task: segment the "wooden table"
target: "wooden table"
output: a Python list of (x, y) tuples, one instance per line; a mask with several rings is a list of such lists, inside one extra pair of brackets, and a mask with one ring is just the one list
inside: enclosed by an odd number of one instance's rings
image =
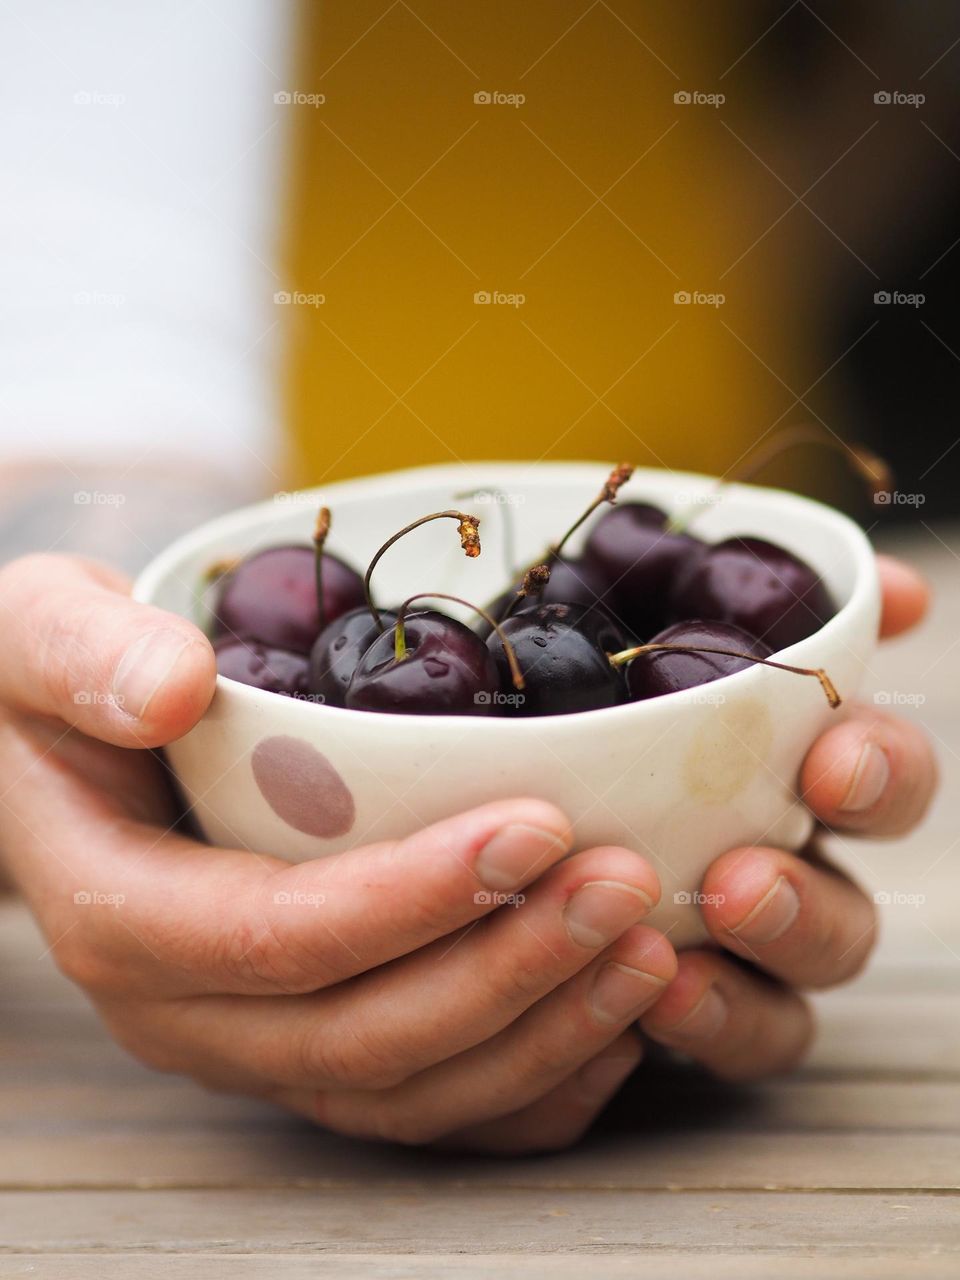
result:
[(916, 713), (938, 740), (946, 783), (937, 809), (920, 833), (899, 844), (836, 842), (836, 853), (875, 891), (888, 893), (882, 946), (870, 972), (852, 987), (816, 998), (822, 1028), (812, 1056), (799, 1075), (746, 1090), (723, 1090), (692, 1074), (639, 1076), (635, 1088), (656, 1091), (663, 1120), (643, 1128), (629, 1094), (587, 1144), (563, 1155), (516, 1161), (458, 1159), (383, 1149), (329, 1137), (254, 1103), (205, 1095), (191, 1084), (139, 1068), (108, 1040), (82, 999), (57, 975), (28, 916), (13, 903), (0, 911), (0, 1277), (127, 1277), (436, 1277), (455, 1269), (465, 1277), (672, 1277), (923, 1277), (960, 1275), (960, 683), (960, 594), (957, 590), (959, 530), (942, 528), (900, 540), (902, 551), (924, 566), (941, 588), (935, 617), (919, 636), (890, 645), (876, 665), (876, 687), (927, 698)]

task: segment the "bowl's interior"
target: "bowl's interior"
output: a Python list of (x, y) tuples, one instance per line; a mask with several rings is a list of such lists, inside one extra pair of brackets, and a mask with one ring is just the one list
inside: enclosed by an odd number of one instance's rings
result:
[[(210, 522), (176, 542), (144, 571), (135, 588), (136, 597), (204, 623), (205, 605), (197, 588), (210, 564), (276, 544), (309, 541), (318, 506), (324, 501), (332, 507), (333, 521), (327, 548), (362, 570), (382, 541), (407, 523), (428, 512), (457, 507), (480, 516), (483, 555), (470, 561), (461, 552), (454, 522), (436, 521), (419, 528), (389, 550), (375, 572), (372, 589), (379, 603), (395, 604), (413, 593), (433, 590), (457, 594), (483, 605), (508, 586), (507, 560), (523, 565), (536, 558), (569, 526), (599, 489), (607, 472), (603, 463), (502, 463), (490, 462), (416, 469), (283, 495)], [(861, 531), (847, 518), (821, 504), (779, 490), (730, 484), (718, 492), (714, 478), (684, 473), (640, 469), (622, 491), (621, 500), (651, 500), (673, 513), (693, 511), (690, 529), (708, 541), (747, 533), (771, 539), (802, 557), (822, 575), (839, 609), (851, 604), (858, 589), (867, 589), (862, 570), (870, 549)], [(575, 551), (587, 534), (588, 524), (570, 544)]]

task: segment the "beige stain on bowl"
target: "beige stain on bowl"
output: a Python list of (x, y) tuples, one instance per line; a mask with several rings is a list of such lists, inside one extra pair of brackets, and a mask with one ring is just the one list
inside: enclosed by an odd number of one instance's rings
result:
[(744, 790), (757, 773), (763, 768), (773, 739), (773, 729), (770, 712), (764, 702), (754, 698), (739, 698), (734, 702), (726, 702), (714, 708), (706, 723), (697, 731), (684, 759), (684, 780), (687, 792), (692, 799), (708, 804), (724, 804)]

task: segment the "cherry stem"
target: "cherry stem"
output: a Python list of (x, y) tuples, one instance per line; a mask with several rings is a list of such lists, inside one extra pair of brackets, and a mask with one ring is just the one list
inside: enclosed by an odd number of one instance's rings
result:
[(611, 471), (600, 492), (558, 542), (548, 549), (547, 555), (550, 560), (559, 558), (564, 547), (570, 538), (600, 506), (606, 503), (614, 505), (617, 499), (618, 491), (632, 476), (634, 469), (630, 464), (622, 463)]
[(331, 525), (331, 513), (329, 507), (321, 506), (318, 513), (313, 536), (313, 540), (315, 551), (315, 577), (318, 608), (319, 628), (323, 629), (326, 623), (323, 587), (323, 561), (324, 547)]
[(526, 573), (520, 587), (510, 601), (499, 621), (504, 622), (513, 615), (517, 606), (521, 600), (532, 595), (540, 595), (550, 580), (550, 567), (546, 564), (532, 566)]
[(832, 709), (835, 709), (841, 705), (842, 700), (826, 671), (821, 668), (805, 668), (782, 663), (769, 659), (761, 658), (742, 651), (708, 646), (698, 646), (664, 643), (650, 643), (607, 655), (611, 664), (618, 667), (645, 653), (659, 651), (669, 651), (707, 653), (739, 658), (795, 674), (817, 678)]
[(525, 688), (525, 681), (516, 656), (515, 650), (499, 624), (487, 610), (459, 597), (449, 594), (428, 592), (415, 594), (403, 602), (399, 609), (395, 627), (395, 656), (397, 661), (403, 661), (407, 654), (404, 621), (407, 609), (415, 601), (423, 599), (443, 600), (459, 604), (474, 611), (487, 622), (496, 633), (501, 641), (510, 671), (513, 685), (516, 690), (521, 691)]
[[(727, 483), (748, 483), (773, 461), (794, 448), (812, 444), (828, 448), (844, 457), (853, 471), (866, 485), (874, 497), (879, 493), (892, 491), (894, 484), (892, 470), (886, 461), (863, 444), (846, 442), (829, 430), (817, 424), (800, 424), (779, 430), (772, 439), (759, 445), (726, 477), (716, 480), (714, 492), (720, 492)], [(667, 527), (670, 532), (684, 532), (696, 513), (695, 509), (683, 516), (670, 518)]]
[(489, 487), (483, 487), (454, 494), (455, 500), (475, 499), (490, 497), (496, 499), (502, 513), (501, 517), (503, 533), (503, 556), (507, 577), (512, 579), (516, 572), (515, 541), (513, 515), (508, 495), (501, 489)]
[(373, 601), (370, 588), (371, 576), (376, 565), (387, 550), (407, 534), (422, 525), (436, 519), (447, 518), (458, 521), (458, 530), (461, 541), (461, 546), (468, 558), (474, 558), (480, 555), (481, 549), (479, 534), (479, 518), (456, 510), (447, 510), (428, 514), (412, 522), (390, 537), (377, 551), (370, 562), (365, 575), (363, 585), (366, 604), (380, 633), (385, 630), (380, 614)]

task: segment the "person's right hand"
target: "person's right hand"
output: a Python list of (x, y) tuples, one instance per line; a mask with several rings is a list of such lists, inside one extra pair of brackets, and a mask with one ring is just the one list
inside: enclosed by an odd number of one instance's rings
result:
[[(646, 860), (629, 850), (600, 847), (566, 858), (571, 839), (565, 815), (541, 800), (496, 802), (450, 819), (395, 844), (378, 844), (302, 864), (197, 843), (170, 828), (177, 814), (161, 763), (145, 750), (185, 734), (214, 693), (215, 661), (208, 641), (187, 621), (129, 601), (125, 582), (105, 568), (65, 558), (33, 556), (0, 571), (4, 626), (0, 632), (0, 843), (6, 868), (29, 902), (62, 970), (90, 995), (112, 1032), (134, 1055), (157, 1069), (186, 1073), (208, 1086), (269, 1097), (342, 1133), (413, 1143), (444, 1142), (476, 1148), (523, 1151), (564, 1147), (579, 1135), (640, 1060), (641, 1044), (629, 1025), (656, 1001), (676, 972), (676, 956), (662, 935), (640, 922), (659, 898), (658, 878)], [(497, 905), (495, 897), (527, 891), (523, 905)]]

